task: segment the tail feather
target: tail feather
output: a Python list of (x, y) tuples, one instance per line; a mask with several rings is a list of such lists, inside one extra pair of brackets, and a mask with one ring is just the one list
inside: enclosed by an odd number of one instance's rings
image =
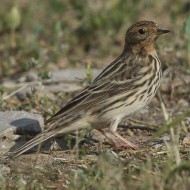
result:
[(35, 137), (19, 148), (15, 151), (10, 154), (9, 157), (10, 158), (15, 158), (19, 156), (25, 152), (29, 150), (39, 144), (52, 137), (56, 135), (56, 134), (51, 132), (45, 133), (43, 132), (41, 133)]
[(55, 136), (60, 133), (62, 134), (64, 133), (68, 133), (72, 131), (88, 127), (85, 125), (76, 125), (76, 122), (75, 124), (69, 125), (65, 127), (62, 127), (60, 126), (56, 128), (58, 129), (54, 128), (54, 130), (46, 131), (41, 132), (40, 134), (35, 137), (19, 148), (15, 151), (9, 154), (8, 157), (9, 158), (15, 158), (27, 151), (39, 144), (49, 139), (50, 138)]

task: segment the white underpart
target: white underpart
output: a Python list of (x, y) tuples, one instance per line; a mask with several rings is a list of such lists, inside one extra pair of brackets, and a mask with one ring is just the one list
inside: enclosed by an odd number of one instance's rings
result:
[[(116, 132), (118, 125), (122, 119), (123, 118), (128, 116), (129, 117), (130, 117), (135, 113), (142, 109), (143, 109), (144, 106), (148, 104), (155, 95), (156, 92), (160, 84), (159, 82), (158, 85), (154, 85), (150, 92), (151, 96), (147, 100), (147, 96), (142, 97), (140, 101), (136, 101), (130, 105), (128, 105), (129, 103), (133, 101), (134, 97), (129, 97), (121, 108), (117, 109), (110, 110), (106, 115), (106, 118), (111, 120), (110, 129), (111, 129)], [(155, 81), (158, 81), (158, 78), (161, 78), (161, 73), (159, 69), (160, 68), (156, 68), (157, 72), (154, 79), (153, 79), (152, 83), (153, 85)], [(136, 92), (135, 96), (142, 93), (145, 89), (145, 88), (138, 87), (140, 88), (136, 89), (137, 93)], [(122, 102), (118, 102), (118, 103), (113, 105), (112, 108), (116, 107), (124, 103)], [(160, 67), (160, 61), (157, 57), (157, 62), (156, 67)], [(145, 81), (149, 79), (150, 75), (148, 73), (144, 78)], [(152, 85), (147, 86), (147, 91)], [(125, 94), (120, 96), (122, 97), (121, 98), (127, 95)], [(141, 82), (142, 84), (142, 81)]]

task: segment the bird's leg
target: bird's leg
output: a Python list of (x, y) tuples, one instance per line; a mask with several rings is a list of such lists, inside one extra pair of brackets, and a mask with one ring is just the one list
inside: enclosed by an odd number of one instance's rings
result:
[(117, 142), (112, 139), (112, 140), (116, 147), (123, 147), (121, 146), (126, 147), (132, 147), (133, 149), (137, 149), (138, 147), (138, 146), (132, 143), (125, 138), (121, 136), (118, 132), (116, 132), (118, 125), (122, 118), (123, 117), (118, 117), (117, 119), (111, 122), (110, 127), (110, 132), (117, 137), (123, 142), (125, 143), (123, 144), (122, 142), (122, 144)]
[(109, 131), (118, 138), (122, 141), (122, 143), (117, 141), (112, 137), (105, 131), (101, 129), (99, 129), (100, 132), (109, 139), (110, 139), (113, 144), (118, 148), (123, 148), (121, 147), (125, 148), (132, 147), (134, 149), (138, 149), (138, 146), (132, 143), (125, 138), (120, 135), (120, 134), (116, 132), (118, 125), (121, 119), (121, 117), (118, 117), (117, 119), (111, 122)]
[(112, 141), (115, 145), (117, 147), (132, 147), (134, 149), (138, 149), (139, 148), (138, 145), (136, 145), (132, 143), (125, 138), (123, 137), (118, 133), (116, 131), (110, 130), (110, 132), (120, 139), (120, 140), (125, 143), (127, 144), (122, 144), (117, 142), (112, 139)]

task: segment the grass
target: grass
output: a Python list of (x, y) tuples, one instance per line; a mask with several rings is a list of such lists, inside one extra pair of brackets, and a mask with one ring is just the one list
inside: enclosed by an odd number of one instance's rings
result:
[(188, 59), (188, 63), (190, 67), (190, 36), (189, 38), (190, 34), (190, 15), (188, 15), (185, 21), (184, 32), (185, 32), (185, 36), (187, 40), (187, 47)]
[[(156, 150), (145, 149), (132, 154), (132, 156), (123, 154), (121, 155), (108, 151), (102, 152), (95, 160), (93, 157), (83, 158), (79, 160), (71, 160), (67, 162), (61, 157), (56, 157), (56, 159), (50, 162), (46, 162), (42, 168), (35, 167), (35, 164), (30, 167), (30, 177), (26, 179), (27, 171), (20, 172), (11, 180), (16, 181), (14, 185), (10, 183), (10, 179), (1, 176), (1, 189), (7, 189), (11, 188), (16, 189), (54, 189), (66, 187), (69, 189), (120, 189), (122, 190), (127, 188), (132, 189), (176, 189), (181, 188), (187, 190), (190, 184), (189, 173), (190, 165), (188, 160), (177, 163), (175, 162), (176, 158), (173, 152), (172, 144), (169, 149), (164, 150), (162, 149)], [(52, 181), (58, 181), (55, 183)]]
[[(66, 146), (62, 151), (54, 151), (50, 153), (35, 155), (31, 154), (22, 156), (15, 160), (4, 163), (4, 160), (0, 160), (0, 189), (90, 189), (110, 190), (139, 189), (156, 189), (165, 190), (189, 189), (190, 183), (190, 157), (189, 145), (182, 142), (185, 137), (189, 137), (189, 125), (185, 123), (185, 119), (189, 117), (189, 108), (184, 105), (175, 110), (180, 100), (185, 101), (188, 106), (190, 101), (188, 89), (189, 81), (181, 79), (188, 77), (189, 73), (188, 57), (189, 41), (184, 39), (188, 39), (189, 27), (189, 12), (187, 4), (177, 0), (171, 3), (166, 1), (115, 0), (105, 1), (50, 0), (44, 1), (9, 1), (1, 0), (0, 15), (0, 56), (1, 60), (0, 75), (1, 84), (0, 89), (0, 110), (22, 110), (38, 112), (47, 118), (54, 114), (64, 102), (73, 97), (76, 93), (69, 93), (61, 92), (53, 95), (56, 99), (51, 96), (40, 96), (38, 90), (27, 93), (21, 101), (15, 94), (11, 97), (7, 96), (21, 87), (22, 82), (28, 84), (24, 76), (33, 71), (37, 76), (37, 80), (42, 82), (51, 79), (51, 71), (69, 67), (86, 68), (86, 79), (89, 84), (92, 80), (92, 69), (103, 67), (121, 53), (123, 45), (124, 34), (128, 26), (138, 20), (155, 20), (162, 27), (172, 29), (172, 34), (159, 39), (158, 51), (164, 65), (171, 67), (176, 71), (181, 78), (174, 76), (172, 93), (163, 93), (164, 104), (172, 119), (167, 125), (163, 120), (162, 113), (158, 99), (154, 99), (154, 105), (150, 104), (151, 111), (138, 117), (146, 123), (155, 123), (159, 128), (158, 132), (134, 130), (125, 130), (125, 135), (135, 139), (143, 147), (137, 150), (118, 151), (108, 144), (94, 143), (81, 137), (82, 142), (74, 148), (75, 140), (70, 134), (64, 138)], [(163, 143), (156, 142), (167, 134), (171, 140)], [(15, 86), (7, 88), (5, 81), (18, 81)], [(151, 145), (144, 146), (148, 140), (155, 142), (158, 147)], [(182, 82), (182, 90), (187, 89), (187, 92), (181, 92), (178, 82)], [(124, 133), (121, 128), (119, 133)], [(184, 6), (186, 11), (182, 12)]]

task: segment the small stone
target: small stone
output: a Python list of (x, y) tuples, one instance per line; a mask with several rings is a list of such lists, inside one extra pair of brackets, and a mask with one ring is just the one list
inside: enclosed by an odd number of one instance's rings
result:
[(102, 133), (97, 130), (92, 130), (90, 133), (92, 139), (94, 139), (98, 141), (99, 142), (103, 142), (101, 143), (106, 142), (106, 138)]
[(16, 96), (19, 100), (24, 101), (26, 97), (26, 94), (30, 94), (37, 93), (38, 91), (38, 93), (44, 89), (44, 86), (42, 85), (37, 84), (39, 85), (28, 86), (20, 91), (16, 93)]
[(155, 149), (161, 148), (163, 145), (164, 144), (157, 144), (153, 146)]
[(44, 125), (43, 117), (41, 115), (37, 114), (29, 113), (25, 111), (6, 111), (4, 112), (0, 112), (0, 154), (3, 154), (7, 152), (7, 151), (14, 150), (20, 146), (22, 144), (26, 142), (22, 140), (21, 135), (35, 135), (41, 132)]
[(36, 73), (31, 73), (33, 72), (29, 73), (26, 77), (26, 82), (30, 82), (34, 81), (38, 79), (38, 77)]
[(183, 145), (190, 145), (190, 137), (185, 137), (182, 142)]
[(185, 121), (186, 127), (187, 125), (188, 130), (190, 130), (190, 117), (187, 117)]
[(18, 92), (17, 91), (16, 96), (20, 101), (24, 101), (26, 97), (26, 93), (22, 92)]
[[(6, 174), (10, 174), (11, 172), (10, 167), (6, 165), (2, 164), (0, 164), (0, 172), (2, 176), (5, 175)], [(3, 174), (4, 175), (2, 175), (2, 174)]]
[(160, 139), (164, 141), (170, 141), (171, 139), (171, 137), (167, 135), (164, 136), (160, 138)]
[(33, 135), (38, 133), (42, 131), (42, 128), (44, 124), (42, 115), (37, 114), (29, 113), (25, 111), (7, 111), (3, 112), (0, 112), (0, 135), (9, 133), (7, 134), (13, 133), (17, 135)]
[(178, 102), (178, 106), (182, 107), (183, 108), (189, 108), (189, 102), (188, 101), (184, 99), (180, 99)]

